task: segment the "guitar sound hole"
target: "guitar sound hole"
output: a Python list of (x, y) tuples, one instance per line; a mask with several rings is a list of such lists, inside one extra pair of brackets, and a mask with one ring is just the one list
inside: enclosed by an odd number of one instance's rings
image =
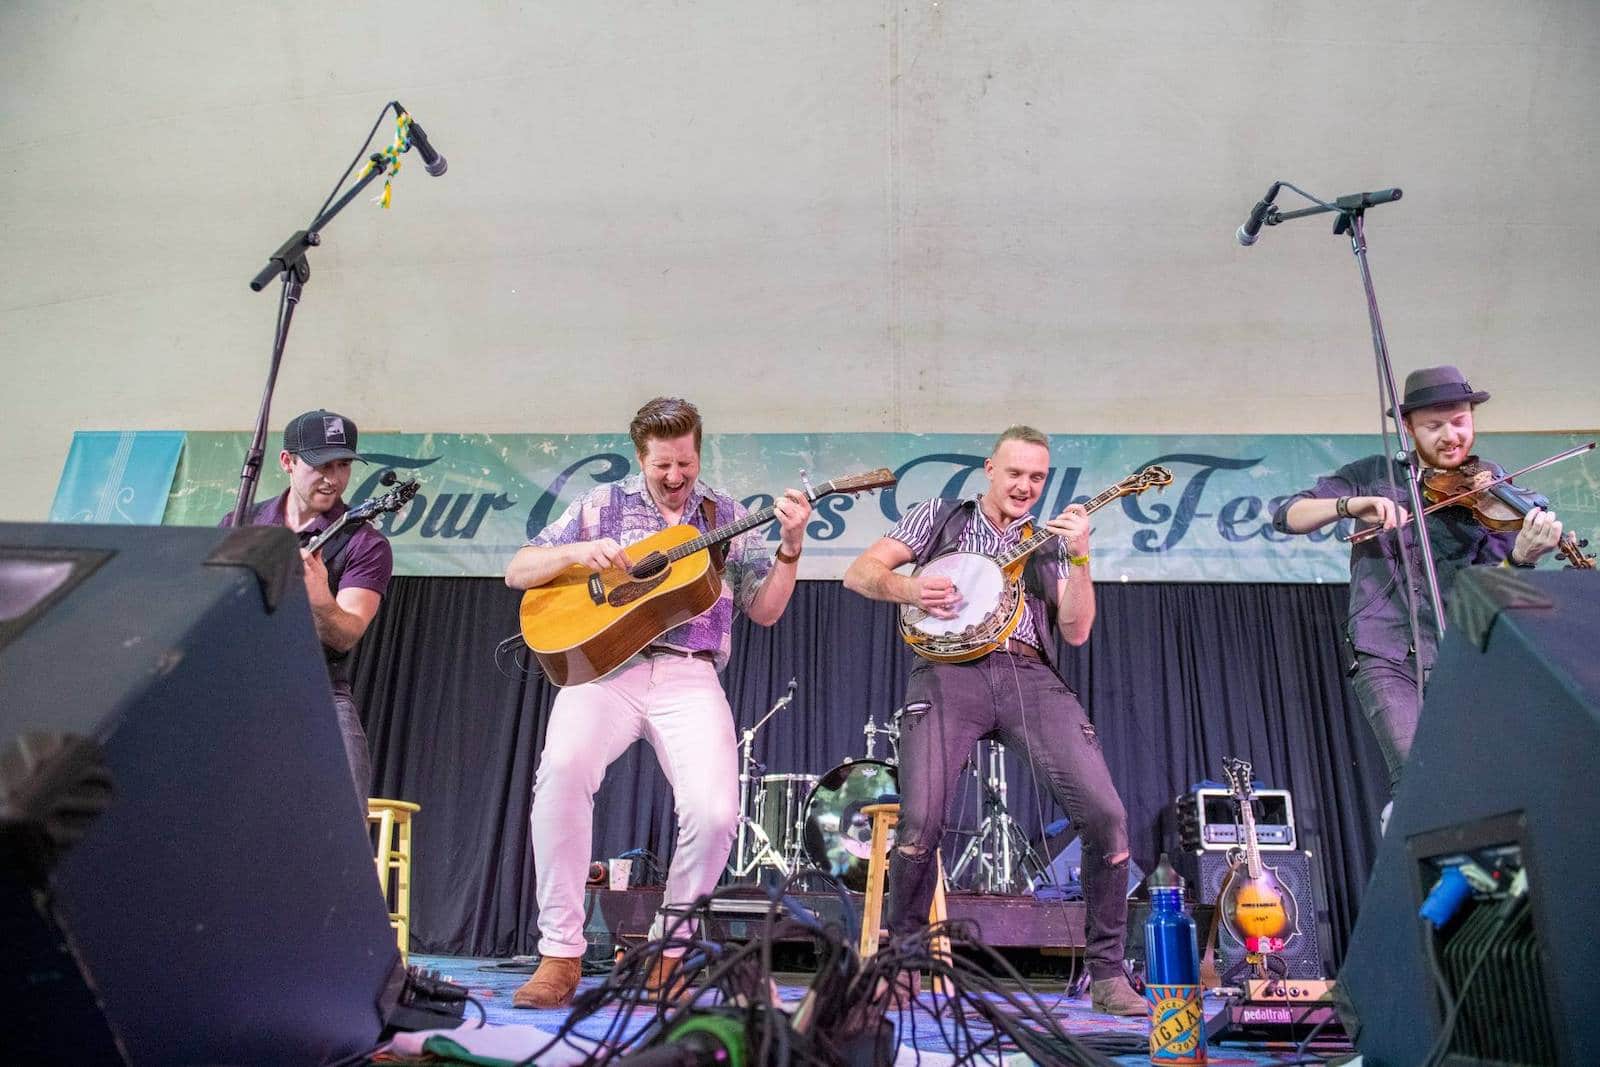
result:
[(665, 556), (659, 552), (651, 552), (631, 568), (630, 573), (631, 577), (636, 580), (647, 580), (657, 575), (664, 569), (668, 562)]

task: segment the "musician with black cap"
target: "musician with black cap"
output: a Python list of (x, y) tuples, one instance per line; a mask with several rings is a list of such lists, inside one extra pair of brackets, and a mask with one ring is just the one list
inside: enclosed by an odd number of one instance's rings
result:
[[(369, 522), (347, 524), (312, 553), (302, 553), (305, 584), (317, 637), (323, 646), (333, 691), (335, 708), (357, 796), (364, 816), (371, 785), (371, 762), (366, 739), (352, 694), (350, 654), (375, 617), (392, 575), (393, 555), (388, 539)], [(358, 460), (356, 424), (343, 415), (321, 409), (302, 413), (287, 424), (278, 463), (288, 478), (288, 488), (275, 498), (256, 504), (249, 516), (250, 526), (285, 526), (300, 534), (303, 542), (328, 529), (349, 508), (342, 497), (351, 477), (352, 462)]]
[[(1436, 660), (1438, 632), (1430, 596), (1425, 597), (1420, 555), (1412, 540), (1406, 479), (1425, 470), (1456, 471), (1472, 460), (1476, 407), (1491, 396), (1473, 388), (1458, 368), (1447, 365), (1418, 369), (1407, 376), (1399, 413), (1415, 445), (1410, 463), (1394, 466), (1381, 454), (1358, 459), (1319, 479), (1312, 487), (1284, 500), (1274, 512), (1273, 525), (1281, 533), (1308, 534), (1347, 517), (1390, 531), (1402, 528), (1410, 551), (1402, 554), (1392, 532), (1352, 545), (1346, 639), (1350, 648), (1352, 688), (1375, 734), (1388, 768), (1391, 790), (1397, 785), (1417, 727), (1421, 704), (1417, 681), (1419, 669), (1424, 683)], [(1531, 567), (1558, 544), (1562, 527), (1550, 511), (1536, 508), (1528, 513), (1519, 531), (1495, 532), (1476, 522), (1467, 508), (1446, 507), (1425, 517), (1442, 602), (1447, 605), (1456, 574), (1464, 567), (1487, 564)], [(1487, 483), (1505, 472), (1486, 462), (1473, 478)], [(1403, 580), (1402, 557), (1410, 561), (1410, 580)], [(1413, 636), (1410, 604), (1415, 603), (1418, 628)]]

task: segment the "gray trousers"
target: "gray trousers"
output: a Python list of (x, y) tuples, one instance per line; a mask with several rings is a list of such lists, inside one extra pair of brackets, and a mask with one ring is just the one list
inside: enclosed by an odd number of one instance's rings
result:
[(1000, 651), (966, 665), (919, 662), (908, 680), (906, 700), (929, 702), (928, 711), (903, 717), (901, 725), (899, 780), (901, 803), (897, 844), (889, 866), (889, 931), (898, 938), (925, 928), (936, 882), (934, 855), (944, 833), (961, 766), (981, 738), (996, 737), (1026, 759), (1079, 831), (1083, 841), (1083, 887), (1086, 905), (1086, 956), (1090, 973), (1095, 980), (1121, 975), (1127, 919), (1127, 817), (1110, 775), (1094, 728), (1077, 698), (1053, 670), (1038, 660)]
[[(1417, 661), (1414, 654), (1401, 664), (1376, 656), (1357, 651), (1351, 677), (1352, 689), (1375, 735), (1388, 768), (1391, 796), (1397, 787), (1418, 726), (1421, 704), (1416, 683)], [(1423, 676), (1425, 684), (1429, 672), (1425, 671)]]
[(363, 819), (366, 818), (367, 806), (371, 785), (371, 761), (366, 738), (349, 684), (336, 681), (333, 685), (334, 705), (346, 756)]

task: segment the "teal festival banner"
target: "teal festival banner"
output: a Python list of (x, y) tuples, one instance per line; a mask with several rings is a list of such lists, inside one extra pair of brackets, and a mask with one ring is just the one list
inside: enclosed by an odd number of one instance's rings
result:
[[(1116, 500), (1094, 515), (1093, 570), (1098, 581), (1345, 582), (1348, 554), (1331, 527), (1309, 537), (1285, 537), (1269, 527), (1275, 503), (1349, 461), (1374, 452), (1377, 438), (1357, 435), (1059, 435), (1051, 437), (1053, 467), (1040, 504), (1051, 515), (1073, 501), (1085, 499), (1147, 465), (1159, 463), (1175, 472), (1175, 482), (1164, 491)], [(626, 435), (462, 434), (364, 434), (361, 445), (370, 465), (357, 464), (346, 499), (356, 502), (383, 491), (378, 478), (389, 468), (420, 478), (422, 490), (407, 510), (377, 520), (395, 546), (396, 572), (409, 575), (498, 576), (516, 549), (584, 492), (632, 473), (637, 460)], [(837, 579), (860, 552), (887, 531), (909, 506), (930, 496), (977, 494), (987, 484), (982, 470), (993, 436), (957, 434), (834, 433), (705, 435), (701, 478), (758, 508), (786, 487), (800, 487), (803, 468), (813, 484), (885, 466), (899, 476), (896, 487), (859, 497), (835, 496), (817, 501), (801, 562), (801, 578)], [(247, 433), (189, 432), (161, 521), (170, 524), (212, 524), (231, 509)], [(1600, 532), (1600, 461), (1591, 453), (1519, 479), (1520, 485), (1546, 493), (1563, 521), (1588, 537)], [(1593, 438), (1592, 434), (1480, 434), (1477, 451), (1510, 470)], [(259, 496), (282, 492), (285, 480), (270, 456)], [(765, 534), (776, 545), (776, 523)]]
[(161, 524), (186, 436), (183, 432), (77, 431), (74, 436), (49, 515), (50, 522), (148, 525)]

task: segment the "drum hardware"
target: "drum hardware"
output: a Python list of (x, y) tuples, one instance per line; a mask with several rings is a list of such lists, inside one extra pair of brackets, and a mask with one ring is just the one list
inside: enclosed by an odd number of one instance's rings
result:
[(891, 754), (890, 762), (897, 762), (898, 727), (896, 723), (879, 727), (875, 719), (869, 718), (862, 730), (866, 740), (865, 747), (865, 758), (870, 759), (875, 758), (876, 737), (880, 733), (887, 735)]
[(778, 869), (785, 875), (799, 871), (803, 866), (804, 850), (803, 846), (804, 806), (819, 778), (813, 774), (778, 773), (762, 775), (754, 799), (755, 812), (752, 823), (760, 827), (771, 849), (785, 861)]
[[(997, 741), (979, 741), (980, 752), (987, 745), (985, 754), (968, 763), (982, 786), (984, 818), (946, 877), (947, 886), (991, 894), (1021, 895), (1029, 892), (1033, 878), (1049, 878), (1048, 869), (1031, 846), (1026, 835), (1010, 815), (1006, 805), (1007, 791), (1004, 745)], [(987, 761), (987, 777), (981, 777), (978, 767), (985, 757)], [(971, 877), (964, 883), (969, 867), (974, 867)]]
[(892, 714), (887, 724), (880, 726), (870, 715), (863, 729), (865, 740), (865, 759), (875, 759), (876, 738), (880, 733), (887, 737), (890, 753), (887, 762), (898, 765), (899, 761), (899, 744), (902, 733), (902, 719), (907, 713), (914, 714), (927, 711), (931, 706), (928, 701), (915, 701), (897, 708)]
[[(793, 872), (793, 863), (800, 853), (799, 828), (797, 824), (793, 855), (785, 856), (781, 841), (775, 843), (759, 819), (751, 816), (751, 785), (753, 777), (766, 769), (753, 756), (753, 743), (756, 733), (776, 714), (793, 701), (798, 679), (791, 679), (785, 693), (758, 722), (741, 732), (739, 785), (740, 807), (734, 851), (727, 867), (728, 875), (735, 879), (745, 879), (762, 866), (773, 867), (786, 876)], [(798, 778), (802, 776), (763, 776), (763, 784), (767, 778)]]

